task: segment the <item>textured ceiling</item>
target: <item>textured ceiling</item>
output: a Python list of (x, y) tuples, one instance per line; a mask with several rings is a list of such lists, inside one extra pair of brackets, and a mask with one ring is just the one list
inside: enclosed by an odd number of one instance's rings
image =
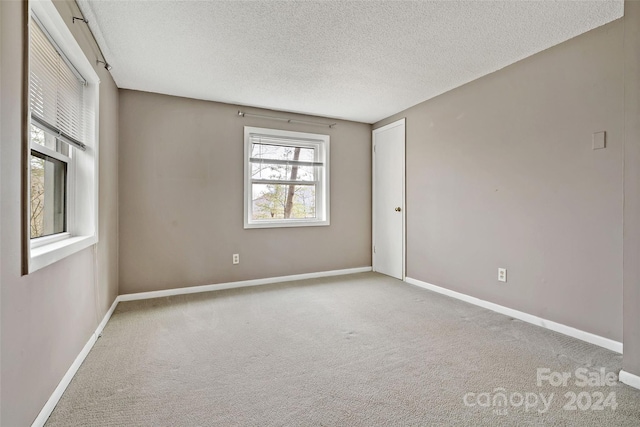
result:
[(372, 123), (618, 18), (623, 15), (623, 0), (574, 1), (267, 1), (133, 1), (79, 0), (79, 4), (112, 68), (111, 72), (118, 86), (124, 88)]

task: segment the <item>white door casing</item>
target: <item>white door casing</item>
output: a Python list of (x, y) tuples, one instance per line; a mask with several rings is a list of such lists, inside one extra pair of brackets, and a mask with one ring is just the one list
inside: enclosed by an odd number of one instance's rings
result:
[(373, 246), (372, 250), (373, 270), (403, 280), (405, 276), (405, 130), (405, 119), (402, 119), (373, 131), (372, 136), (373, 143), (372, 186), (373, 190), (372, 233)]

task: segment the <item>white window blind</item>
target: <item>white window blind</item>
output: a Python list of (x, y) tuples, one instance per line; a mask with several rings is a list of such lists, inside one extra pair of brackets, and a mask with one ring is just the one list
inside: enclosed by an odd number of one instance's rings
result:
[(90, 113), (84, 99), (85, 80), (70, 64), (64, 55), (38, 23), (36, 18), (32, 17), (30, 28), (30, 103), (31, 117), (33, 124), (56, 136), (61, 140), (82, 150), (86, 148), (84, 143), (87, 132), (86, 128)]
[[(253, 156), (249, 159), (251, 163), (284, 165), (293, 166), (323, 166), (322, 161), (317, 161), (320, 148), (322, 141), (320, 140), (297, 138), (299, 139), (279, 138), (266, 135), (252, 134), (250, 136)], [(293, 152), (288, 148), (299, 147), (297, 159), (292, 156)]]

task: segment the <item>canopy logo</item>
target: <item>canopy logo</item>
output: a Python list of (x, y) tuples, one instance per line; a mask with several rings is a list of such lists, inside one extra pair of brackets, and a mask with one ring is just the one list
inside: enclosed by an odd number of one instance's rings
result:
[[(468, 392), (463, 397), (463, 404), (468, 407), (474, 407), (491, 408), (493, 413), (497, 415), (508, 415), (508, 408), (522, 408), (525, 412), (536, 411), (541, 414), (548, 412), (556, 397), (555, 393), (530, 392), (514, 392), (508, 393), (505, 388), (499, 387), (490, 392)], [(548, 368), (538, 368), (536, 374), (536, 386), (566, 387), (591, 388), (613, 387), (617, 385), (617, 375), (613, 372), (607, 372), (605, 368), (590, 370), (586, 368), (579, 368), (572, 372), (564, 372), (552, 371)], [(562, 397), (556, 400), (562, 406), (562, 410), (575, 411), (602, 411), (607, 409), (614, 410), (618, 407), (615, 391), (606, 393), (599, 390), (577, 392), (572, 390), (567, 391)]]
[(506, 390), (502, 387), (493, 389), (493, 392), (475, 393), (469, 392), (464, 395), (463, 400), (465, 406), (471, 407), (476, 406), (488, 408), (492, 406), (493, 412), (497, 415), (507, 415), (508, 411), (508, 407), (524, 407), (525, 413), (535, 409), (541, 414), (546, 413), (549, 409), (554, 398), (554, 393), (550, 393), (547, 397), (544, 393), (525, 392), (527, 393), (514, 392), (507, 395)]

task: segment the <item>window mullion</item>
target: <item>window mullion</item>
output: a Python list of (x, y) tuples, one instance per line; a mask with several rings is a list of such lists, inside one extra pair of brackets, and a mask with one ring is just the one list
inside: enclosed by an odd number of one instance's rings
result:
[(251, 183), (254, 184), (278, 185), (295, 185), (308, 186), (317, 185), (319, 181), (301, 181), (281, 180), (259, 179), (251, 179)]
[[(264, 158), (252, 158), (248, 159), (250, 163), (257, 164), (265, 164), (293, 166), (308, 166), (319, 167), (323, 166), (323, 163), (318, 161), (310, 162), (309, 161), (291, 160), (272, 159)], [(290, 148), (296, 148), (295, 146)]]
[(32, 141), (30, 145), (31, 150), (36, 151), (42, 154), (56, 159), (62, 162), (67, 163), (72, 159), (60, 153), (45, 146), (38, 144)]

